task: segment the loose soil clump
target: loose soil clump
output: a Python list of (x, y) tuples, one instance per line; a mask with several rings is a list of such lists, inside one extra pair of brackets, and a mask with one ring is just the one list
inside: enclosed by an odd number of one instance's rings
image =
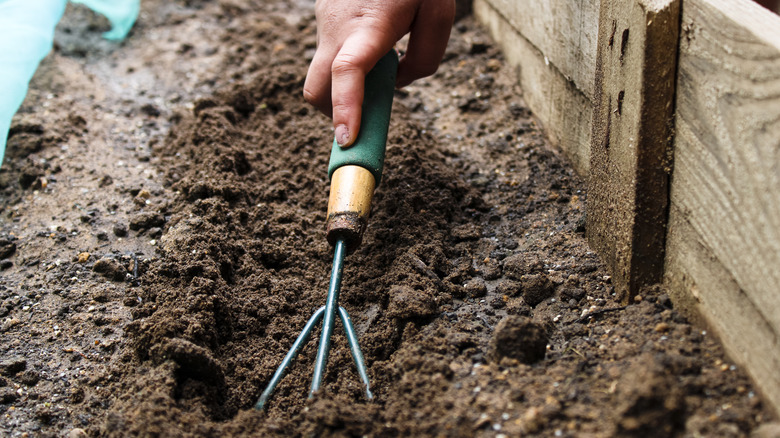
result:
[(343, 333), (337, 328), (322, 392), (307, 400), (316, 343), (307, 344), (262, 413), (252, 406), (312, 312), (324, 303), (332, 255), (324, 230), (328, 185), (326, 167), (333, 134), (330, 122), (302, 100), (302, 85), (317, 42), (310, 3), (219, 1), (145, 2), (139, 23), (126, 43), (115, 47), (97, 38), (104, 23), (84, 9), (71, 7), (59, 32), (58, 50), (43, 64), (10, 137), (8, 156), (0, 174), (3, 207), (0, 228), (1, 282), (0, 429), (9, 435), (168, 436), (742, 436), (772, 419), (745, 375), (725, 357), (715, 338), (680, 317), (661, 287), (647, 289), (629, 306), (617, 302), (607, 273), (584, 239), (585, 185), (547, 140), (498, 50), (470, 16), (457, 21), (442, 67), (435, 76), (396, 92), (384, 173), (362, 246), (346, 259), (341, 303), (354, 319), (376, 400), (365, 400)]

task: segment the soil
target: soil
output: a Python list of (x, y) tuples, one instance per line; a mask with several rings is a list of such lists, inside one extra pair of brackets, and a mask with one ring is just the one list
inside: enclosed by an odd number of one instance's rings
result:
[(44, 61), (13, 124), (5, 163), (0, 171), (0, 352), (0, 434), (12, 436), (740, 436), (777, 426), (745, 373), (727, 358), (715, 338), (679, 315), (661, 286), (649, 288), (627, 306), (617, 301), (606, 270), (584, 240), (586, 185), (547, 140), (496, 46), (469, 15), (458, 21), (439, 73), (396, 92), (384, 171), (362, 247), (346, 258), (341, 303), (354, 319), (376, 399), (366, 401), (341, 329), (337, 328), (322, 392), (307, 400), (316, 346), (312, 340), (303, 350), (262, 413), (253, 404), (310, 315), (323, 304), (333, 255), (323, 233), (328, 186), (326, 166), (333, 133), (329, 121), (302, 100), (302, 85), (316, 42), (312, 3), (288, 1), (147, 1), (129, 38), (119, 45), (99, 39), (107, 22), (81, 7), (70, 6), (59, 28), (55, 51)]

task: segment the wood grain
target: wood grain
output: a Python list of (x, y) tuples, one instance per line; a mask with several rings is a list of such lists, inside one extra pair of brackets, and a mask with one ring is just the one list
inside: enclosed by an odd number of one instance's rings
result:
[(679, 66), (674, 167), (671, 189), (670, 227), (667, 244), (666, 281), (674, 288), (685, 288), (680, 293), (695, 297), (694, 305), (717, 332), (735, 359), (745, 366), (769, 401), (780, 413), (780, 340), (780, 124), (780, 17), (751, 2), (739, 0), (686, 0), (683, 9)]
[(668, 198), (668, 190), (677, 51), (679, 30), (680, 0), (602, 0), (600, 17), (593, 128), (587, 210), (588, 214), (587, 235), (591, 246), (599, 252), (611, 271), (616, 291), (625, 303), (643, 287), (662, 281)]
[(524, 99), (542, 123), (552, 143), (564, 151), (579, 174), (585, 176), (589, 173), (592, 111), (592, 101), (564, 75), (532, 44), (507, 21), (504, 13), (500, 13), (486, 0), (474, 0), (474, 12), (477, 18), (491, 33), (501, 47), (509, 64), (517, 68), (518, 81), (522, 87)]
[(550, 0), (546, 1), (524, 0), (486, 0), (505, 20), (537, 50), (568, 80), (574, 83), (575, 87), (583, 92), (592, 101), (593, 95), (599, 12), (599, 0)]

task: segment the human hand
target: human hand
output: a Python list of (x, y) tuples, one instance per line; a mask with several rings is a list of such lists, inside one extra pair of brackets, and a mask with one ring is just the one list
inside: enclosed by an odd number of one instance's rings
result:
[(410, 34), (407, 51), (400, 61), (396, 86), (402, 87), (417, 79), (434, 74), (444, 54), (455, 14), (455, 0), (317, 0), (315, 8), (318, 46), (308, 71), (304, 87), (304, 98), (322, 112), (333, 118), (336, 142), (343, 147), (352, 145), (359, 131), (366, 73), (405, 35)]

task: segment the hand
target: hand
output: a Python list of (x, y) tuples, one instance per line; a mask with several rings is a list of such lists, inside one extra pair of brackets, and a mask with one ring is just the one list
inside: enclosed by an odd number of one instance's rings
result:
[(360, 125), (365, 76), (383, 55), (387, 53), (405, 34), (410, 33), (407, 51), (400, 61), (396, 86), (401, 87), (407, 85), (416, 79), (434, 74), (443, 56), (454, 20), (455, 0), (317, 0), (315, 8), (318, 46), (308, 71), (304, 87), (304, 98), (325, 114), (332, 117), (337, 143), (343, 147), (351, 145), (356, 138)]

